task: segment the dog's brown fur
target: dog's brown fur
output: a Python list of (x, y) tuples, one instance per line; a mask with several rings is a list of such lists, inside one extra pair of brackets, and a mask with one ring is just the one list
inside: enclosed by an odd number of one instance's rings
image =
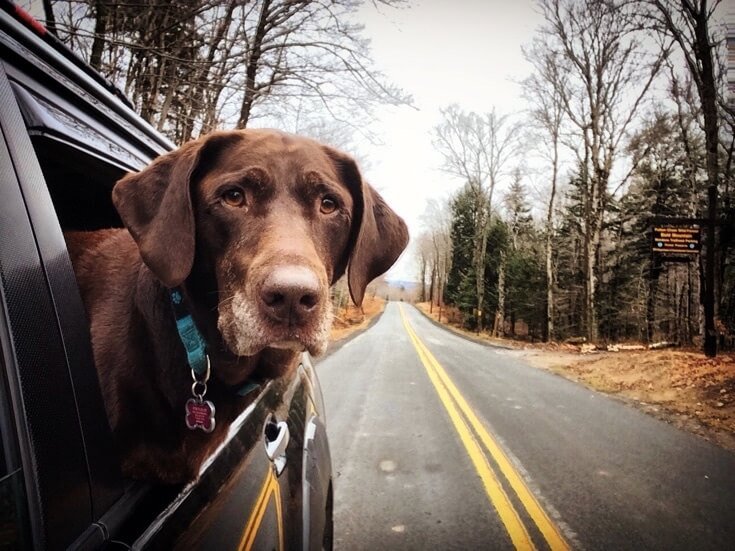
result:
[[(353, 300), (360, 305), (367, 284), (390, 267), (408, 243), (406, 225), (362, 179), (354, 161), (346, 155), (310, 140), (274, 131), (248, 130), (210, 134), (160, 158), (141, 172), (124, 177), (113, 190), (113, 200), (127, 229), (65, 234), (90, 323), (94, 356), (109, 420), (121, 452), (123, 470), (130, 476), (177, 484), (195, 478), (202, 462), (223, 439), (229, 424), (251, 398), (239, 398), (234, 389), (252, 376), (260, 378), (278, 377), (296, 366), (299, 348), (318, 354), (324, 350), (330, 317), (329, 288), (346, 270)], [(168, 288), (182, 287), (188, 308), (207, 343), (213, 373), (206, 396), (217, 406), (217, 425), (212, 434), (186, 429), (183, 406), (191, 394), (191, 377), (169, 302)], [(284, 304), (282, 291), (294, 300)]]

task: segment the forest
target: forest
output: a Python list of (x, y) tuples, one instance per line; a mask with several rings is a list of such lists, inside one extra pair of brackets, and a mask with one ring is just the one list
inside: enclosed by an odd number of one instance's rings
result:
[[(464, 183), (449, 199), (428, 201), (421, 234), (413, 236), (420, 300), (451, 313), (467, 329), (535, 340), (671, 342), (682, 345), (733, 347), (735, 331), (735, 166), (735, 96), (726, 67), (735, 64), (735, 32), (731, 26), (729, 50), (725, 3), (720, 0), (537, 0), (534, 5), (544, 21), (523, 51), (534, 71), (521, 82), (527, 109), (522, 112), (502, 113), (491, 104), (480, 113), (455, 104), (444, 106), (431, 138), (446, 174)], [(410, 105), (412, 98), (383, 75), (370, 56), (370, 47), (355, 16), (362, 0), (176, 0), (172, 1), (44, 0), (45, 24), (50, 31), (123, 90), (138, 112), (177, 144), (217, 128), (248, 127), (266, 115), (288, 129), (349, 149), (356, 132), (367, 134), (376, 105)], [(676, 258), (653, 252), (653, 227), (668, 225), (669, 219), (700, 230), (698, 253)], [(412, 7), (407, 0), (373, 0), (384, 9)]]
[[(446, 108), (434, 132), (434, 145), (443, 158), (446, 171), (465, 180), (465, 185), (445, 203), (430, 203), (425, 216), (426, 230), (419, 238), (420, 280), (427, 282), (419, 298), (437, 307), (448, 306), (466, 328), (504, 336), (591, 343), (632, 341), (732, 347), (735, 330), (735, 213), (733, 209), (734, 95), (728, 95), (726, 27), (720, 3), (703, 0), (614, 2), (543, 0), (537, 3), (545, 22), (523, 53), (536, 70), (521, 83), (529, 106), (527, 113), (469, 112), (454, 104)], [(673, 255), (653, 251), (653, 231), (656, 226), (699, 229), (699, 254)], [(729, 57), (732, 65), (735, 45), (731, 31)]]

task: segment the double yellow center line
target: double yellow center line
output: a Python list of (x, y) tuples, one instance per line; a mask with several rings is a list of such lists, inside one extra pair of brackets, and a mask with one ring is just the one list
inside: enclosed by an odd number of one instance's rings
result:
[(415, 333), (404, 313), (403, 308), (399, 305), (400, 314), (405, 328), (473, 464), (482, 481), (487, 496), (503, 523), (515, 548), (521, 550), (530, 550), (535, 549), (532, 539), (483, 451), (483, 447), (489, 454), (530, 517), (536, 525), (552, 551), (571, 549), (557, 528), (540, 505), (493, 436), (487, 431), (436, 359)]
[(276, 512), (276, 520), (278, 528), (278, 539), (279, 545), (278, 549), (284, 549), (284, 539), (282, 519), (282, 509), (280, 489), (277, 479), (272, 469), (268, 468), (265, 479), (258, 496), (241, 538), (238, 551), (251, 551), (254, 545), (265, 514), (272, 499), (275, 501)]

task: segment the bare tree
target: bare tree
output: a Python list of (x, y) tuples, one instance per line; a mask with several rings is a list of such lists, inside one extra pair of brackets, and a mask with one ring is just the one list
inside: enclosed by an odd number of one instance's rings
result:
[[(360, 147), (355, 143), (356, 129), (352, 123), (325, 117), (318, 104), (314, 99), (306, 98), (294, 98), (289, 105), (289, 109), (270, 110), (269, 121), (273, 121), (274, 126), (283, 130), (298, 134), (304, 135), (347, 151), (357, 151)], [(360, 159), (361, 168), (365, 171), (369, 166), (369, 159)]]
[(428, 250), (429, 250), (427, 267), (429, 278), (429, 294), (430, 308), (432, 312), (435, 305), (439, 308), (439, 316), (441, 320), (441, 312), (444, 302), (444, 291), (451, 264), (451, 227), (452, 223), (449, 202), (440, 202), (432, 199), (427, 202), (427, 206), (421, 218), (424, 225), (429, 242)]
[[(362, 35), (363, 26), (353, 22), (353, 15), (363, 0), (261, 0), (254, 2), (239, 0), (174, 0), (170, 2), (147, 0), (134, 4), (113, 0), (53, 1), (57, 27), (61, 38), (126, 91), (139, 112), (178, 142), (220, 126), (246, 127), (255, 117), (292, 111), (294, 105), (305, 99), (332, 118), (361, 129), (377, 104), (407, 104), (411, 99), (386, 79), (375, 67), (370, 56), (369, 43)], [(401, 5), (404, 0), (382, 0), (381, 5)]]
[(518, 125), (512, 123), (507, 115), (500, 115), (494, 109), (490, 112), (482, 115), (472, 112), (464, 112), (455, 104), (441, 110), (443, 120), (434, 130), (434, 144), (444, 158), (444, 170), (466, 181), (472, 194), (477, 214), (475, 221), (473, 263), (475, 273), (477, 302), (476, 314), (478, 331), (482, 330), (486, 246), (494, 191), (505, 166), (517, 151), (519, 130)]
[(648, 5), (649, 9), (645, 11), (645, 16), (655, 21), (655, 28), (671, 37), (679, 46), (689, 72), (696, 86), (701, 106), (704, 123), (706, 145), (708, 184), (716, 186), (719, 180), (718, 158), (719, 140), (719, 121), (720, 115), (718, 107), (722, 99), (718, 82), (722, 82), (722, 78), (718, 78), (714, 52), (717, 44), (712, 32), (711, 23), (721, 0), (682, 0), (672, 1), (648, 0), (643, 3)]
[(610, 176), (620, 145), (661, 65), (663, 55), (645, 64), (645, 51), (634, 33), (631, 21), (633, 9), (624, 1), (587, 0), (582, 2), (573, 0), (540, 0), (539, 6), (547, 23), (541, 32), (553, 61), (559, 68), (554, 86), (563, 104), (565, 115), (578, 130), (583, 145), (575, 151), (582, 170), (583, 216), (585, 295), (584, 321), (588, 340), (598, 340), (596, 297), (603, 220), (608, 206)]
[(523, 82), (524, 94), (530, 105), (530, 113), (531, 121), (544, 137), (543, 144), (550, 144), (550, 150), (543, 146), (543, 153), (552, 167), (549, 185), (549, 197), (546, 210), (545, 237), (546, 299), (546, 321), (545, 336), (546, 340), (554, 340), (554, 299), (553, 235), (555, 204), (557, 191), (560, 161), (560, 148), (562, 136), (562, 126), (564, 119), (564, 103), (560, 91), (566, 88), (565, 75), (559, 73), (560, 67), (556, 65), (553, 53), (549, 52), (545, 44), (540, 40), (536, 39), (528, 50), (523, 51), (525, 58), (534, 66), (535, 72)]
[[(713, 51), (717, 46), (712, 31), (711, 24), (721, 0), (680, 0), (676, 1), (646, 0), (644, 15), (654, 20), (656, 29), (670, 37), (678, 44), (692, 78), (697, 88), (703, 116), (706, 150), (706, 162), (708, 187), (715, 192), (709, 209), (714, 213), (720, 177), (719, 160), (720, 137), (719, 106), (725, 104), (719, 92), (718, 81), (716, 58)], [(707, 267), (705, 281), (705, 293), (709, 296), (704, 300), (705, 316), (705, 352), (712, 356), (716, 354), (717, 342), (715, 323), (715, 250), (716, 249), (714, 230), (707, 239)]]

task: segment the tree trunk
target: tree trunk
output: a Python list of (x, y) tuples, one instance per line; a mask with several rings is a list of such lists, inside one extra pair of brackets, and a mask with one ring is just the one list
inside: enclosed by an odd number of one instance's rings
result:
[(444, 283), (444, 279), (442, 275), (437, 276), (437, 285), (436, 304), (441, 310), (441, 306), (443, 302)]
[(105, 0), (99, 0), (94, 3), (96, 13), (94, 34), (89, 62), (92, 67), (98, 71), (101, 71), (101, 62), (105, 41), (105, 36), (107, 31), (108, 13), (109, 15), (108, 7)]
[(429, 296), (430, 308), (430, 312), (433, 311), (433, 307), (434, 299), (436, 291), (436, 265), (433, 263), (430, 276), (430, 289)]
[(45, 21), (45, 26), (48, 31), (55, 36), (58, 36), (58, 34), (56, 26), (56, 22), (51, 1), (52, 0), (43, 0), (43, 4)]
[(420, 263), (420, 277), (421, 285), (419, 298), (420, 302), (426, 302), (426, 284), (425, 280), (426, 272), (426, 261), (424, 256), (422, 252)]
[(686, 344), (690, 344), (693, 342), (693, 338), (695, 331), (694, 320), (692, 314), (696, 307), (694, 299), (692, 268), (692, 263), (688, 263), (687, 266), (687, 331)]
[[(704, 120), (706, 149), (706, 160), (709, 189), (709, 204), (708, 215), (710, 224), (715, 223), (719, 176), (718, 157), (719, 137), (719, 128), (717, 106), (717, 90), (710, 44), (707, 29), (707, 15), (706, 4), (703, 0), (695, 29), (696, 35), (695, 53), (700, 63), (701, 71), (701, 82), (697, 79)], [(712, 357), (717, 354), (717, 338), (715, 324), (717, 301), (715, 286), (716, 276), (716, 238), (714, 229), (708, 229), (707, 240), (707, 259), (705, 301), (705, 333), (704, 350), (706, 355)]]
[(476, 314), (477, 320), (477, 332), (480, 333), (483, 328), (484, 287), (486, 252), (488, 234), (489, 218), (485, 213), (485, 205), (481, 205), (478, 215), (479, 234), (479, 239), (475, 239), (475, 268), (476, 282), (477, 304)]
[(505, 253), (501, 253), (500, 262), (498, 272), (498, 284), (497, 288), (498, 292), (498, 304), (495, 317), (495, 322), (493, 330), (493, 335), (502, 337), (505, 333), (504, 320), (505, 322), (505, 287), (506, 265), (506, 257)]
[(553, 213), (556, 191), (556, 187), (558, 171), (558, 140), (554, 135), (554, 151), (552, 172), (551, 191), (547, 212), (546, 227), (546, 248), (545, 252), (546, 268), (547, 301), (546, 308), (546, 324), (545, 341), (551, 341), (554, 339), (554, 285), (553, 262), (553, 242), (552, 238), (553, 234)]
[[(164, 130), (168, 117), (170, 108), (173, 100), (175, 88), (174, 86), (169, 86), (160, 110), (158, 123), (157, 126), (157, 130), (160, 132)], [(186, 141), (186, 136), (181, 142)]]
[(253, 104), (256, 98), (256, 78), (258, 70), (258, 66), (262, 52), (262, 47), (266, 32), (266, 26), (270, 12), (271, 0), (264, 0), (261, 9), (255, 35), (254, 36), (250, 54), (247, 59), (246, 80), (245, 92), (238, 122), (236, 128), (241, 129), (246, 127), (250, 117)]
[[(585, 278), (584, 315), (586, 334), (588, 342), (596, 342), (598, 338), (598, 332), (596, 308), (596, 279), (597, 264), (596, 260), (597, 252), (597, 247), (600, 238), (599, 231), (593, 227), (588, 227), (585, 235), (584, 246), (584, 272)], [(591, 220), (590, 226), (595, 225)]]
[(655, 326), (655, 310), (656, 296), (658, 285), (658, 280), (661, 270), (661, 266), (657, 257), (654, 257), (651, 262), (651, 266), (649, 274), (648, 293), (646, 303), (646, 339), (648, 344), (653, 343)]
[(547, 231), (546, 244), (546, 281), (547, 285), (546, 308), (546, 322), (545, 341), (553, 341), (555, 337), (554, 332), (554, 284), (553, 261), (553, 254), (551, 228), (549, 227)]

